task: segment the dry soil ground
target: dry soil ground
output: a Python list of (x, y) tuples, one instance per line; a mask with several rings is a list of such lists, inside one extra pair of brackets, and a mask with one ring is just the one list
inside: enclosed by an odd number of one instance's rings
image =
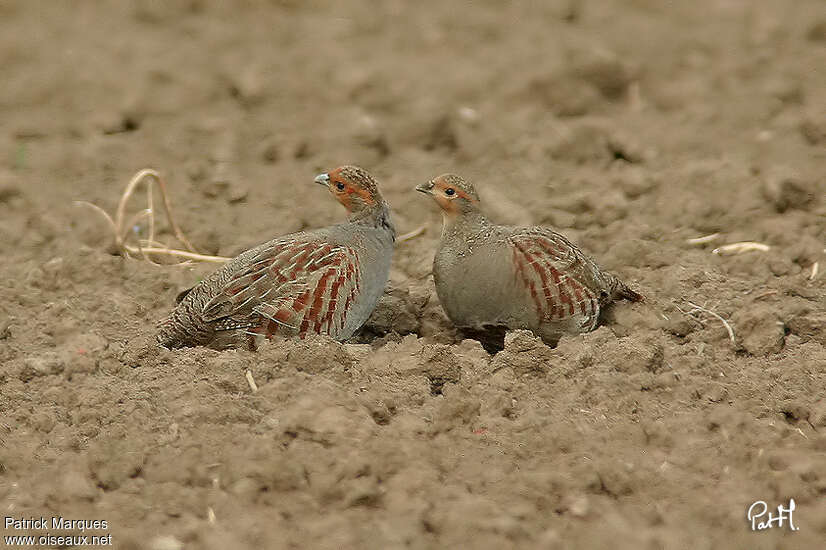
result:
[[(117, 549), (347, 548), (821, 548), (826, 538), (826, 179), (826, 4), (817, 0), (458, 2), (188, 1), (28, 2), (0, 2), (0, 503), (4, 517), (105, 519)], [(165, 173), (180, 223), (201, 250), (227, 255), (284, 233), (342, 220), (342, 209), (311, 181), (315, 173), (346, 163), (361, 164), (379, 177), (401, 232), (427, 224), (426, 234), (398, 246), (389, 292), (358, 342), (339, 344), (322, 338), (274, 343), (258, 352), (164, 351), (152, 346), (154, 323), (169, 311), (176, 295), (212, 267), (160, 267), (110, 254), (109, 231), (93, 212), (72, 206), (73, 199), (88, 199), (111, 211), (131, 174), (148, 165)], [(491, 357), (474, 341), (459, 341), (438, 305), (428, 270), (441, 222), (433, 205), (411, 189), (446, 170), (475, 181), (494, 219), (555, 226), (646, 295), (647, 303), (615, 306), (601, 329), (548, 348), (522, 332), (510, 335), (505, 351)], [(745, 517), (750, 503), (785, 504), (795, 499), (794, 525), (753, 534)], [(726, 256), (711, 254), (714, 247), (738, 241), (764, 242), (771, 249)], [(687, 240), (717, 233), (712, 243), (692, 244)], [(250, 370), (260, 388), (252, 394), (245, 371)]]

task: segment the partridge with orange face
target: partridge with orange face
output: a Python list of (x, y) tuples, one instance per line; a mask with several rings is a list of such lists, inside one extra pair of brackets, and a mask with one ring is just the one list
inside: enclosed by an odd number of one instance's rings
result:
[(315, 178), (315, 182), (324, 186), (348, 211), (348, 222), (316, 230), (296, 233), (277, 238), (243, 253), (181, 295), (176, 309), (160, 325), (157, 340), (163, 346), (169, 348), (204, 345), (219, 349), (248, 345), (253, 350), (261, 339), (281, 335), (326, 334), (337, 340), (347, 340), (362, 326), (374, 309), (386, 285), (394, 247), (395, 233), (387, 203), (383, 199), (374, 178), (363, 169), (353, 166), (344, 166)]
[(429, 194), (441, 208), (443, 215), (443, 228), (440, 245), (434, 257), (433, 272), (438, 297), (448, 316), (455, 325), (488, 343), (507, 329), (529, 329), (553, 346), (563, 334), (588, 332), (596, 328), (601, 310), (616, 300), (642, 301), (643, 297), (632, 290), (615, 276), (600, 269), (595, 262), (563, 236), (547, 228), (502, 226), (493, 224), (481, 213), (479, 196), (472, 185), (457, 175), (445, 174), (417, 187), (418, 191)]

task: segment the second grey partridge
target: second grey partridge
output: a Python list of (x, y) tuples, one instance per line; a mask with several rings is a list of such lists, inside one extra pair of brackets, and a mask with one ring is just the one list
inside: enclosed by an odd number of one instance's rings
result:
[(644, 298), (610, 273), (602, 271), (594, 261), (562, 235), (547, 228), (503, 226), (491, 223), (480, 211), (480, 199), (472, 184), (455, 175), (445, 174), (417, 187), (418, 191), (429, 194), (442, 209), (443, 225), (441, 240), (433, 261), (433, 273), (438, 297), (447, 315), (455, 325), (481, 340), (490, 348), (502, 347), (494, 343), (508, 329), (529, 329), (554, 346), (563, 334), (587, 332), (596, 328), (602, 308), (619, 299), (641, 302)]
[(204, 345), (219, 349), (246, 345), (255, 350), (260, 339), (280, 335), (326, 334), (337, 340), (345, 340), (352, 336), (370, 316), (385, 288), (394, 248), (395, 232), (388, 205), (381, 196), (375, 179), (363, 169), (353, 166), (344, 166), (315, 178), (315, 182), (325, 186), (348, 211), (348, 222), (319, 229), (291, 234), (275, 239), (242, 253), (179, 297), (179, 303), (169, 317), (160, 323), (157, 339), (162, 346), (169, 348)]

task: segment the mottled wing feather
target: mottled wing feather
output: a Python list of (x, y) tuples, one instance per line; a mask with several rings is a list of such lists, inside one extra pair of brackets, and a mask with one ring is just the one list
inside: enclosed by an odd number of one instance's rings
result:
[(175, 301), (176, 305), (181, 303), (184, 299), (195, 287), (193, 286), (182, 291), (176, 296)]
[(325, 333), (333, 335), (340, 333), (346, 322), (347, 312), (360, 291), (360, 273), (356, 254), (353, 248), (316, 241), (279, 241), (262, 249), (247, 262), (247, 267), (235, 274), (224, 285), (219, 293), (205, 306), (205, 318), (215, 323), (217, 330), (243, 329), (268, 336), (275, 334), (290, 334)]
[(528, 231), (509, 236), (507, 240), (511, 247), (517, 280), (528, 292), (540, 318), (553, 322), (562, 322), (575, 318), (583, 328), (592, 328), (598, 318), (600, 289), (596, 283), (593, 262), (566, 239), (560, 235), (549, 231)]

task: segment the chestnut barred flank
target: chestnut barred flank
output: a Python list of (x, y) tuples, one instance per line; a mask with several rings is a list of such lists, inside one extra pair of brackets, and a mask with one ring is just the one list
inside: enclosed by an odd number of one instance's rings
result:
[(383, 292), (388, 277), (395, 235), (387, 204), (383, 199), (373, 178), (361, 168), (346, 166), (317, 177), (315, 181), (324, 185), (348, 210), (349, 222), (317, 230), (298, 233), (275, 239), (241, 254), (184, 294), (173, 313), (159, 325), (158, 342), (168, 348), (202, 345), (218, 348), (246, 346), (254, 349), (259, 340), (277, 335), (302, 337), (311, 334), (324, 334), (339, 340), (350, 338), (369, 317)]
[(434, 258), (433, 273), (439, 299), (449, 318), (461, 329), (475, 335), (506, 329), (530, 329), (553, 345), (563, 334), (586, 332), (596, 329), (603, 308), (618, 300), (642, 301), (643, 297), (612, 274), (602, 271), (596, 263), (565, 237), (547, 228), (498, 226), (489, 221), (480, 211), (480, 198), (472, 184), (453, 174), (445, 174), (417, 187), (418, 191), (431, 195), (445, 215), (441, 242)]

